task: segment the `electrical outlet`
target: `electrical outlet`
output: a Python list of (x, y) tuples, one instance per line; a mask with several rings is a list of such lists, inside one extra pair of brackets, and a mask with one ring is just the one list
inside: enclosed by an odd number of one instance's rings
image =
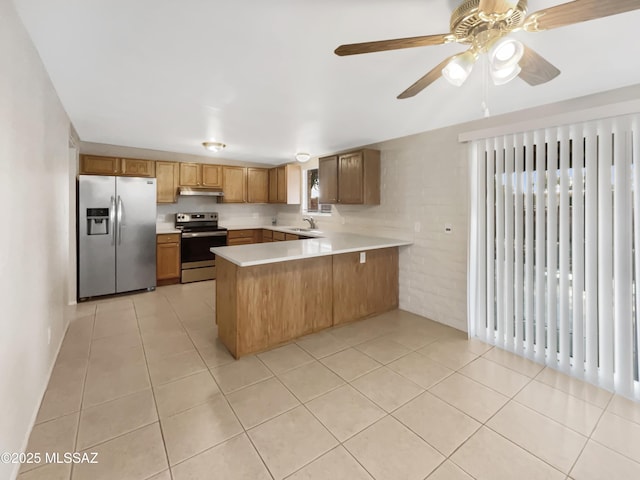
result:
[(445, 224), (444, 226), (444, 230), (446, 234), (451, 234), (453, 230), (453, 228), (452, 224)]
[(419, 233), (421, 230), (421, 223), (417, 221), (415, 222), (414, 223), (414, 232)]
[(366, 263), (366, 252), (360, 252), (360, 256), (359, 260), (362, 264)]

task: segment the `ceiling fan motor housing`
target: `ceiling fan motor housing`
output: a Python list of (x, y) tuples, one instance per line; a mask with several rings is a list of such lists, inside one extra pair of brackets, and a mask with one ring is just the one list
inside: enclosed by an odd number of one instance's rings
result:
[(473, 44), (476, 36), (485, 31), (492, 30), (505, 34), (519, 28), (524, 23), (527, 10), (527, 0), (520, 0), (516, 6), (504, 14), (494, 14), (487, 12), (481, 12), (479, 9), (480, 0), (466, 0), (452, 13), (450, 24), (450, 31), (458, 43), (469, 44)]

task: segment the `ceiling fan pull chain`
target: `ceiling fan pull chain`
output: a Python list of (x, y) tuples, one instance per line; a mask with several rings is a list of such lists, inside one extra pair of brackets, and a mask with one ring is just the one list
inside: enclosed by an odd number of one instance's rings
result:
[(487, 118), (490, 116), (489, 103), (489, 91), (488, 93), (489, 85), (489, 75), (487, 55), (485, 54), (481, 54), (482, 72), (482, 96), (481, 107), (483, 111), (484, 117)]

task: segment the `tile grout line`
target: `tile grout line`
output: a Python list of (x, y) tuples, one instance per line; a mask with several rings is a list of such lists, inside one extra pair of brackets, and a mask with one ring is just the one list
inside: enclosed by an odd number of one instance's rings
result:
[[(171, 470), (168, 455), (164, 430), (162, 426), (161, 417), (158, 409), (156, 395), (151, 378), (149, 368), (149, 362), (147, 356), (145, 345), (136, 308), (134, 303), (134, 310), (136, 313), (136, 324), (138, 328), (138, 333), (140, 336), (145, 362), (146, 369), (150, 387), (153, 398), (156, 413), (158, 420), (158, 428), (160, 432), (167, 468), (169, 471), (170, 478), (173, 479), (173, 474)], [(163, 472), (164, 470), (159, 471), (147, 478), (149, 478)]]
[[(76, 429), (76, 433), (74, 441), (74, 450), (76, 452), (78, 445), (79, 432), (84, 409), (84, 396), (86, 388), (86, 384), (89, 372), (93, 339), (93, 333), (95, 329), (95, 323), (97, 316), (97, 304), (96, 306), (92, 322), (91, 333), (89, 340), (89, 347), (87, 357), (87, 363), (84, 378), (82, 384), (82, 392), (81, 396), (80, 409), (78, 413), (78, 424)], [(75, 464), (71, 463), (71, 468), (69, 472), (69, 476), (70, 480), (74, 476)]]

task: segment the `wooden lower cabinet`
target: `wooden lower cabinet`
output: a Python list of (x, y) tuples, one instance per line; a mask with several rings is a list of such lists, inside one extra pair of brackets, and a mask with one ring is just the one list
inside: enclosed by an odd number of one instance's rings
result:
[(220, 257), (217, 260), (216, 298), (218, 331), (219, 338), (236, 358), (281, 344), (303, 335), (346, 322), (356, 320), (397, 308), (398, 304), (398, 247), (366, 251), (366, 261), (362, 265), (359, 261), (360, 252), (287, 261), (247, 267), (240, 267)]
[(156, 259), (156, 276), (158, 285), (166, 285), (180, 282), (181, 270), (180, 245), (181, 234), (157, 234)]
[(334, 325), (336, 325), (377, 314), (398, 306), (398, 248), (393, 248), (365, 251), (365, 262), (360, 264), (360, 252), (342, 254), (333, 256), (333, 285)]
[(236, 358), (250, 353), (259, 351), (331, 325), (331, 257), (320, 257), (295, 261), (275, 263), (250, 267), (239, 267), (232, 263), (218, 257), (217, 264), (217, 279), (216, 283), (218, 334), (221, 340)]
[(273, 234), (274, 232), (272, 230), (264, 229), (262, 231), (262, 242), (273, 242)]
[(229, 230), (227, 236), (227, 245), (229, 246), (258, 243), (262, 243), (262, 229), (243, 229), (241, 230)]

